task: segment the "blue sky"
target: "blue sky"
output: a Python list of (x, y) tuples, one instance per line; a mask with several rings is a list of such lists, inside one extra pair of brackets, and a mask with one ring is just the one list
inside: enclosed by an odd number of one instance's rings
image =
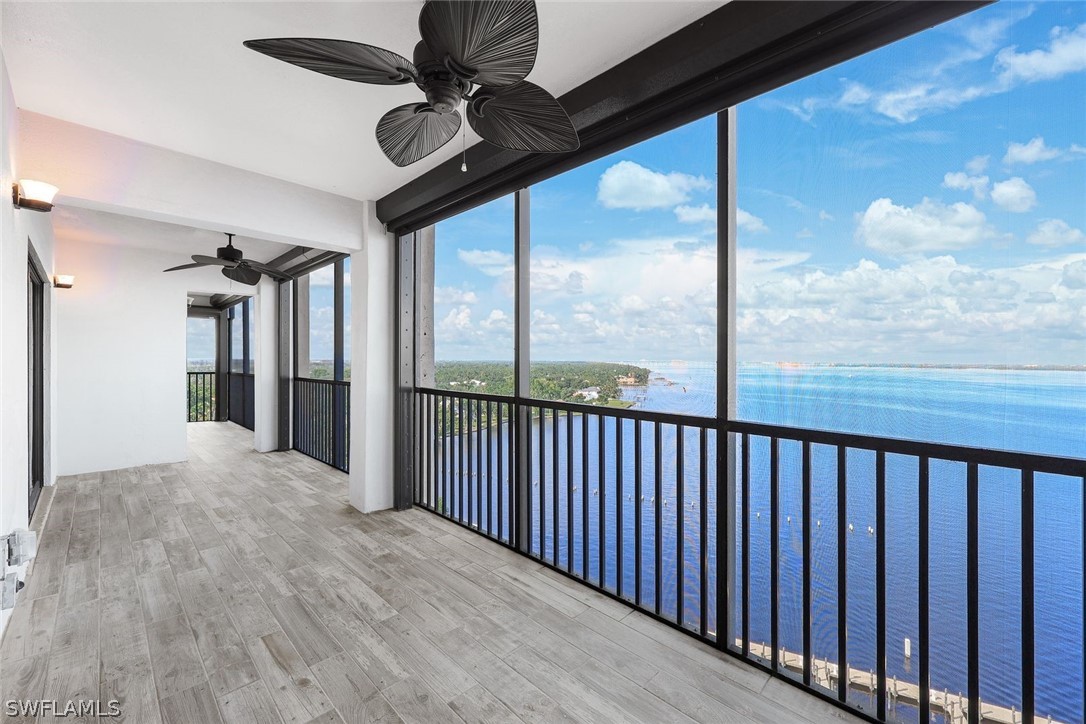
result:
[[(738, 355), (740, 360), (1083, 364), (1086, 356), (1086, 4), (1072, 3), (1010, 3), (994, 5), (742, 104), (738, 112)], [(713, 360), (715, 353), (715, 118), (707, 118), (539, 184), (532, 189), (532, 353), (534, 359)], [(512, 202), (507, 197), (438, 224), (435, 333), (438, 359), (512, 359)]]

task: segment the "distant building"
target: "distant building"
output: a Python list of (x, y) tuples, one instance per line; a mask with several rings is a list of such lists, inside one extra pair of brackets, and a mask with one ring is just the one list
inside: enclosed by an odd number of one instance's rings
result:
[(620, 375), (615, 378), (617, 383), (621, 386), (634, 386), (638, 385), (637, 378), (633, 375)]
[(600, 388), (598, 387), (588, 387), (576, 391), (573, 395), (575, 397), (581, 397), (588, 401), (596, 400), (599, 398)]

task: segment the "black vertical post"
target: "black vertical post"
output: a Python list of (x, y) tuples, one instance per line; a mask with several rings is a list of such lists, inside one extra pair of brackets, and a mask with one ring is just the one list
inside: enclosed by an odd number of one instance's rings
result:
[(655, 483), (654, 508), (654, 609), (656, 614), (660, 615), (662, 607), (662, 502), (662, 434), (660, 422), (654, 422), (654, 479)]
[(708, 593), (709, 579), (708, 554), (708, 428), (702, 427), (699, 433), (699, 494), (698, 507), (699, 515), (698, 519), (699, 527), (699, 584), (700, 599), (699, 603), (700, 617), (700, 634), (704, 639), (707, 634), (709, 603)]
[(634, 511), (635, 519), (634, 542), (635, 591), (634, 600), (636, 605), (640, 608), (642, 597), (642, 541), (643, 507), (642, 481), (643, 477), (642, 466), (642, 432), (640, 419), (634, 419), (634, 459), (635, 463), (634, 476)]
[(230, 367), (230, 310), (220, 310), (217, 319), (216, 372), (216, 391), (215, 420), (220, 421), (227, 421), (229, 414), (229, 392), (228, 388)]
[(567, 448), (566, 505), (567, 529), (566, 535), (567, 555), (567, 571), (572, 573), (574, 568), (574, 549), (573, 545), (574, 531), (574, 495), (573, 473), (574, 469), (574, 439), (573, 430), (574, 422), (573, 411), (566, 411), (566, 444)]
[(716, 562), (717, 646), (731, 648), (730, 617), (736, 593), (734, 583), (736, 532), (736, 436), (728, 432), (729, 421), (736, 415), (736, 370), (734, 317), (736, 281), (736, 218), (737, 200), (736, 167), (737, 154), (736, 135), (737, 108), (733, 107), (717, 113), (717, 329), (716, 374), (717, 396), (716, 423)]
[(1021, 644), (1022, 706), (1023, 722), (1033, 722), (1035, 714), (1035, 651), (1034, 638), (1035, 634), (1034, 575), (1034, 472), (1030, 470), (1023, 470), (1021, 476), (1021, 584), (1022, 606)]
[(978, 464), (970, 462), (967, 467), (967, 604), (968, 686), (969, 708), (968, 714), (969, 724), (979, 724), (980, 718), (979, 633), (979, 480)]
[(847, 448), (839, 445), (837, 449), (837, 584), (837, 629), (838, 651), (838, 700), (844, 703), (847, 699), (849, 676), (849, 670), (847, 654), (847, 556)]
[(512, 538), (514, 546), (523, 553), (530, 554), (530, 510), (529, 506), (531, 470), (529, 457), (531, 420), (530, 409), (523, 402), (530, 394), (530, 190), (522, 189), (515, 193), (514, 231), (515, 235), (514, 262), (514, 354), (515, 444), (510, 451), (511, 458), (516, 460), (515, 483), (511, 490), (515, 524)]
[(918, 648), (919, 664), (918, 670), (920, 698), (919, 706), (920, 722), (930, 722), (929, 631), (929, 489), (929, 478), (930, 462), (927, 456), (919, 458), (918, 487), (918, 523), (919, 529), (918, 552), (918, 628), (919, 644)]
[(555, 409), (551, 413), (552, 427), (552, 524), (552, 538), (553, 562), (557, 567), (560, 557), (560, 544), (559, 540), (560, 520), (559, 510), (560, 470), (560, 456), (559, 421), (561, 414), (559, 410)]
[(878, 719), (885, 720), (887, 703), (886, 698), (886, 489), (886, 463), (885, 452), (879, 450), (876, 454), (876, 512), (876, 578), (875, 582), (876, 592), (876, 668), (877, 672), (876, 715)]
[[(394, 508), (404, 510), (412, 506), (412, 481), (414, 477), (414, 450), (419, 442), (415, 438), (413, 420), (414, 408), (412, 401), (415, 391), (415, 265), (418, 234), (414, 232), (397, 236), (395, 303), (394, 308), (396, 331), (396, 365), (397, 385), (395, 405), (395, 435)], [(342, 379), (344, 371), (343, 336), (344, 309), (343, 264), (342, 260), (335, 262), (335, 349), (336, 379)], [(346, 415), (337, 410), (334, 425), (345, 424)], [(336, 434), (334, 438), (342, 444), (347, 434)]]
[(779, 439), (771, 436), (770, 441), (770, 600), (771, 629), (770, 633), (771, 647), (770, 664), (774, 672), (778, 670), (779, 662), (779, 536)]
[(616, 567), (616, 594), (620, 597), (624, 597), (623, 575), (624, 577), (623, 564), (624, 553), (623, 548), (624, 537), (623, 512), (625, 500), (623, 492), (623, 470), (624, 466), (623, 447), (623, 440), (624, 430), (623, 419), (615, 417), (615, 424), (616, 491), (615, 499), (616, 513), (616, 548), (615, 553)]
[(803, 527), (802, 544), (802, 584), (803, 612), (802, 616), (803, 664), (803, 682), (805, 686), (811, 686), (813, 657), (812, 644), (812, 587), (811, 583), (812, 567), (812, 525), (811, 444), (808, 440), (802, 442), (802, 523)]
[(749, 631), (750, 607), (750, 437), (749, 433), (743, 433), (741, 439), (741, 522), (742, 554), (741, 567), (742, 571), (741, 594), (741, 650), (744, 657), (750, 656), (750, 635)]
[(684, 532), (685, 512), (685, 482), (684, 459), (685, 455), (684, 446), (685, 430), (682, 425), (676, 425), (676, 432), (676, 580), (676, 621), (679, 626), (683, 625), (684, 618), (685, 538)]
[(599, 584), (601, 588), (606, 588), (606, 537), (605, 514), (606, 507), (605, 484), (605, 418), (601, 413), (598, 417), (597, 440), (598, 456), (597, 465), (598, 471), (597, 482), (598, 486), (597, 505), (598, 521), (597, 532), (599, 541), (598, 548), (598, 566)]

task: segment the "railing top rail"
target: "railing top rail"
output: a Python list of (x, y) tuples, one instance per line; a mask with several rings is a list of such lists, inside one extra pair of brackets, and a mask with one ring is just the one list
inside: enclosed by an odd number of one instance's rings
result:
[(607, 407), (587, 404), (529, 398), (521, 398), (483, 393), (429, 388), (416, 388), (416, 393), (449, 397), (459, 399), (466, 399), (513, 404), (601, 416), (678, 425), (701, 428), (716, 428), (716, 422), (714, 418), (654, 411)]
[(869, 450), (958, 462), (1080, 477), (1086, 476), (1086, 459), (928, 442), (776, 425), (743, 421), (730, 421), (727, 427), (730, 432), (745, 433), (762, 437), (773, 437), (827, 445)]
[(350, 380), (340, 380), (324, 379), (301, 377), (294, 377), (292, 381), (296, 382), (325, 384), (337, 386), (350, 386)]

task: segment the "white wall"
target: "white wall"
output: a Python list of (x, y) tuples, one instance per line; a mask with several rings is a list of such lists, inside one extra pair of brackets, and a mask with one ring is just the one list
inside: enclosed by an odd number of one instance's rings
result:
[(393, 504), (394, 450), (394, 405), (396, 384), (394, 362), (395, 246), (394, 237), (386, 232), (376, 216), (375, 203), (366, 201), (367, 218), (363, 230), (363, 249), (351, 256), (352, 348), (351, 420), (349, 499), (352, 506), (364, 513), (391, 508)]
[[(49, 214), (14, 208), (10, 196), (11, 185), (20, 177), (17, 151), (19, 132), (14, 97), (3, 56), (0, 51), (0, 117), (2, 121), (0, 173), (0, 535), (16, 529), (28, 527), (28, 491), (29, 471), (28, 440), (27, 287), (28, 239), (32, 239), (34, 247), (48, 275), (53, 273), (53, 234)], [(46, 484), (52, 484), (52, 467), (46, 447)], [(6, 622), (9, 611), (0, 613), (0, 632)], [(46, 366), (52, 370), (51, 360), (46, 359)], [(47, 429), (46, 441), (52, 437)], [(47, 286), (47, 295), (54, 290)]]
[(253, 294), (256, 288), (228, 282), (216, 267), (163, 274), (161, 270), (190, 261), (185, 254), (61, 239), (56, 245), (56, 269), (76, 277), (74, 289), (56, 290), (56, 431), (57, 475), (67, 475), (187, 459), (186, 420), (186, 341), (187, 295), (189, 291)]

